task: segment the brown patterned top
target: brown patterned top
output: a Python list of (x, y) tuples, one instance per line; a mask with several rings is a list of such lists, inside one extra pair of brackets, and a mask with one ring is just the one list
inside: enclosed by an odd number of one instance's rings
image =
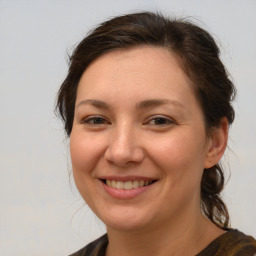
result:
[[(225, 233), (216, 239), (212, 242), (202, 251), (195, 256), (256, 256), (256, 241), (253, 237), (245, 235), (237, 230), (230, 229)], [(107, 234), (104, 235), (70, 256), (105, 256), (106, 249), (108, 244), (108, 239)]]

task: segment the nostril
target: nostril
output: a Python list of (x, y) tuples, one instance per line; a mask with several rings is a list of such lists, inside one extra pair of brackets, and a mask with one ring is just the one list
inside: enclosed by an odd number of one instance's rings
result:
[(135, 142), (131, 143), (130, 141), (135, 141), (131, 139), (128, 141), (122, 141), (122, 143), (119, 141), (110, 145), (107, 148), (104, 155), (104, 160), (121, 167), (123, 167), (131, 163), (139, 163), (143, 161), (144, 157), (144, 153), (143, 149), (137, 146)]

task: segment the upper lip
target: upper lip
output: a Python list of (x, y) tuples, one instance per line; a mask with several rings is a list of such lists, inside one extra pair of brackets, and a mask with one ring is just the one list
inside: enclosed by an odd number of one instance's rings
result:
[(153, 177), (139, 176), (130, 176), (132, 175), (126, 176), (119, 176), (113, 175), (109, 175), (107, 176), (103, 176), (99, 177), (99, 179), (104, 180), (108, 180), (123, 181), (123, 182), (128, 181), (138, 181), (142, 180), (146, 181), (148, 180), (150, 181), (157, 180), (157, 179)]

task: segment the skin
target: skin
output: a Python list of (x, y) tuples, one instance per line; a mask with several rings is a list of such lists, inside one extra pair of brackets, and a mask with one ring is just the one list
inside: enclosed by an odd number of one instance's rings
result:
[[(93, 62), (85, 71), (78, 85), (74, 121), (70, 139), (70, 149), (75, 183), (80, 193), (91, 209), (106, 225), (109, 237), (108, 256), (119, 255), (146, 255), (150, 252), (154, 255), (194, 255), (204, 248), (214, 239), (224, 232), (214, 225), (201, 214), (200, 205), (200, 183), (204, 168), (209, 168), (219, 161), (226, 147), (228, 126), (225, 118), (221, 120), (221, 125), (213, 130), (210, 136), (206, 135), (203, 112), (193, 90), (193, 85), (180, 66), (177, 57), (165, 49), (148, 46), (143, 46), (126, 50), (120, 50), (105, 54)], [(101, 178), (110, 176), (119, 177), (129, 180), (128, 176), (145, 177), (156, 180), (146, 191), (131, 199), (115, 199), (105, 191)]]

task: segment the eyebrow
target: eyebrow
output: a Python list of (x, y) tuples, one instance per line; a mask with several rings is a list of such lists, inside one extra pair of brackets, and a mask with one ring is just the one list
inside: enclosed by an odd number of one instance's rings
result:
[[(147, 99), (149, 100), (144, 100), (136, 104), (136, 108), (139, 109), (144, 109), (159, 106), (169, 104), (179, 107), (185, 108), (184, 105), (179, 102), (175, 100), (165, 99)], [(102, 109), (107, 109), (107, 110), (111, 108), (108, 104), (103, 101), (99, 100), (89, 99), (85, 100), (83, 100), (77, 104), (76, 108), (77, 108), (82, 105), (89, 104), (97, 108)]]
[(102, 109), (109, 109), (111, 108), (107, 105), (108, 104), (104, 102), (99, 100), (87, 99), (88, 100), (83, 100), (77, 104), (76, 108), (80, 107), (78, 106), (89, 104), (97, 108)]
[(183, 107), (184, 109), (184, 105), (179, 102), (175, 100), (165, 99), (148, 99), (150, 100), (145, 100), (138, 103), (137, 106), (138, 109), (142, 109), (158, 106), (169, 104), (179, 107)]

